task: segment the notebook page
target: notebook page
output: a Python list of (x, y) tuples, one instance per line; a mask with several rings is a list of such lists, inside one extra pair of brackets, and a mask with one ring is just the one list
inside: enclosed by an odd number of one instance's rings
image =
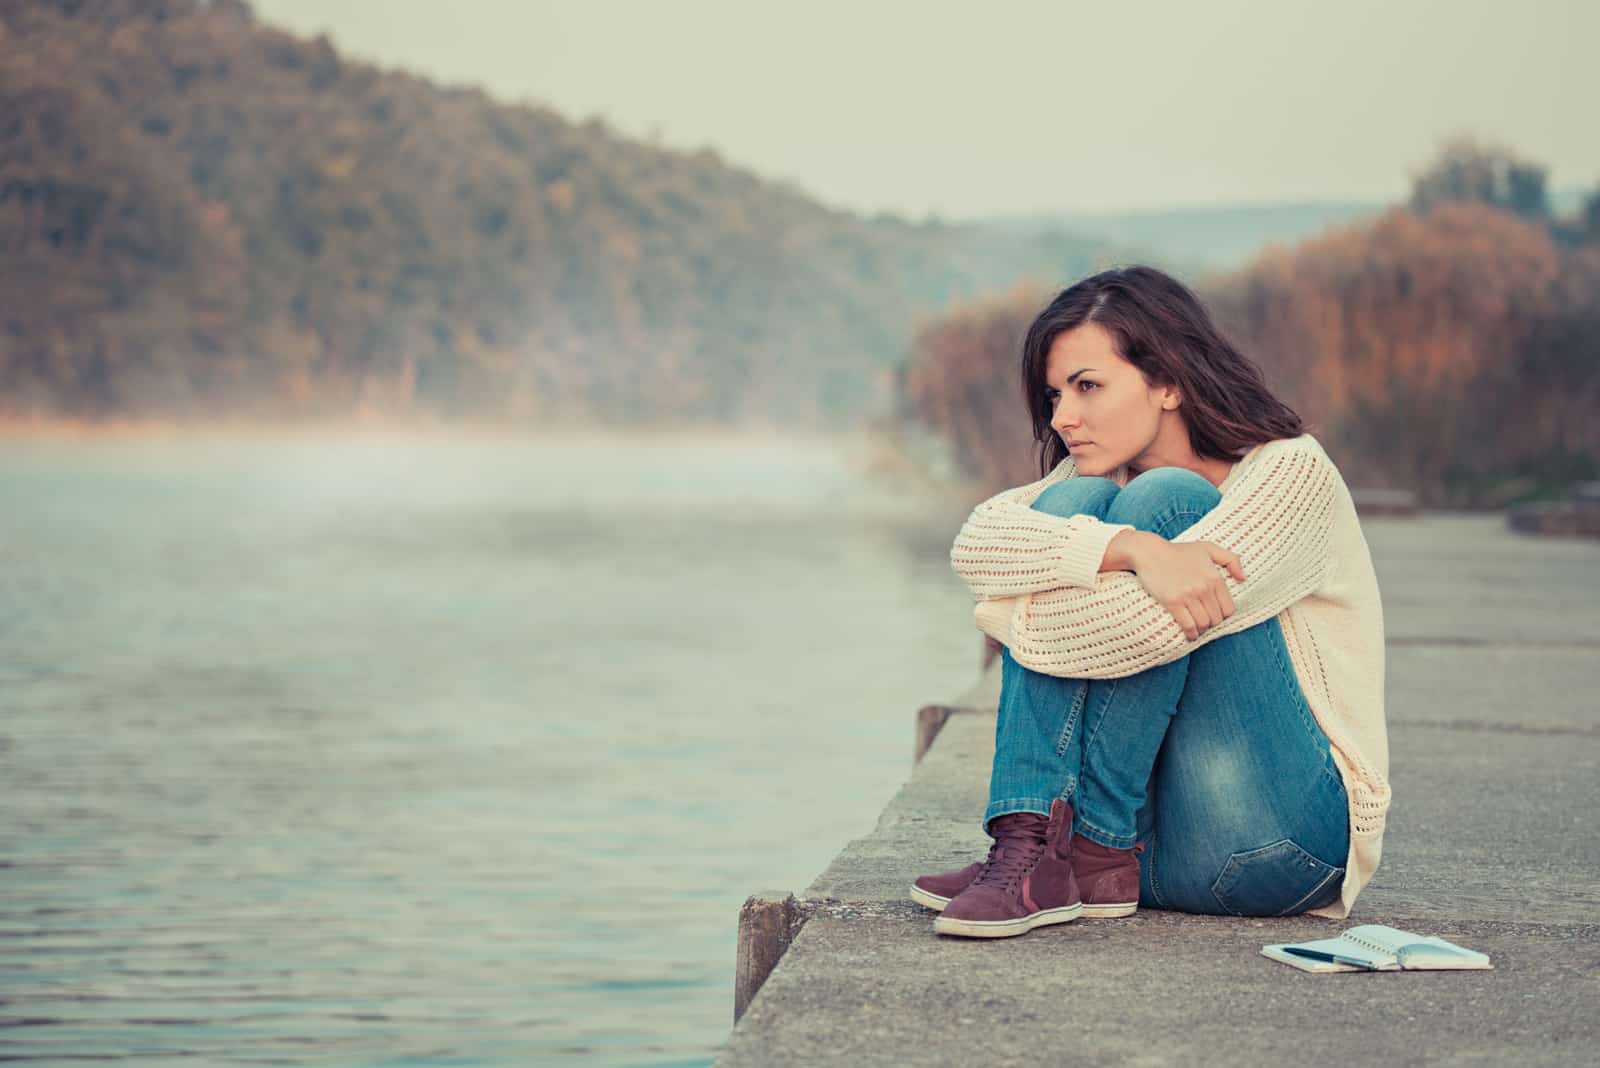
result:
[(1405, 970), (1479, 969), (1489, 969), (1493, 967), (1487, 954), (1461, 947), (1442, 939), (1429, 937), (1420, 939), (1403, 947), (1400, 952), (1400, 961)]
[(1403, 960), (1403, 967), (1409, 970), (1492, 968), (1487, 955), (1457, 945), (1437, 936), (1425, 936), (1383, 925), (1362, 925), (1348, 930), (1339, 937), (1350, 942), (1367, 948), (1367, 955), (1380, 951), (1397, 961)]
[(1318, 973), (1363, 971), (1364, 969), (1338, 962), (1316, 960), (1299, 956), (1285, 952), (1284, 946), (1290, 944), (1271, 944), (1262, 946), (1260, 953), (1268, 958), (1291, 965), (1303, 971)]
[(1350, 928), (1339, 936), (1366, 947), (1371, 951), (1379, 952), (1391, 957), (1395, 956), (1401, 946), (1424, 939), (1421, 935), (1380, 924), (1368, 924)]
[(1379, 957), (1390, 960), (1396, 959), (1399, 948), (1408, 943), (1421, 940), (1422, 936), (1381, 924), (1368, 924), (1349, 928), (1336, 939), (1359, 948), (1358, 956)]
[[(1333, 938), (1287, 944), (1295, 947), (1335, 954), (1367, 962), (1374, 968), (1398, 968), (1397, 959), (1393, 953), (1340, 935)], [(1350, 970), (1350, 966), (1329, 962), (1320, 962), (1329, 966), (1329, 970)]]

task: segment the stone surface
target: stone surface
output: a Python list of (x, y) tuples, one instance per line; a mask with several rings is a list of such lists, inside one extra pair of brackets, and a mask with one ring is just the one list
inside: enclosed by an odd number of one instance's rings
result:
[[(1509, 529), (1499, 516), (1424, 515), (1362, 520), (1384, 595), (1393, 801), (1379, 870), (1347, 919), (1210, 917), (1152, 910), (1119, 920), (1079, 920), (1012, 939), (978, 942), (935, 936), (931, 913), (906, 899), (912, 878), (979, 859), (989, 844), (978, 825), (986, 794), (998, 677), (992, 670), (957, 701), (926, 754), (868, 836), (850, 843), (803, 893), (810, 917), (730, 1037), (718, 1065), (1005, 1065), (1091, 1061), (1108, 1064), (1274, 1063), (1335, 1057), (1356, 1064), (1590, 1064), (1600, 1035), (1600, 744), (1600, 542), (1527, 537)], [(1311, 975), (1259, 956), (1262, 943), (1320, 938), (1368, 921), (1437, 934), (1490, 954), (1496, 967), (1488, 972)]]
[(1411, 490), (1350, 487), (1352, 500), (1360, 516), (1407, 516), (1415, 514), (1417, 510), (1416, 495)]
[(1413, 929), (1422, 927), (1492, 955), (1495, 970), (1474, 972), (1309, 974), (1262, 957), (1261, 944), (1323, 936), (1325, 921), (1222, 919), (1147, 911), (1123, 920), (1076, 921), (1013, 939), (976, 943), (933, 935), (927, 915), (907, 907), (839, 910), (814, 916), (743, 1020), (719, 1066), (843, 1065), (1047, 1065), (1080, 1063), (1150, 1065), (1336, 1063), (1366, 1064), (1592, 1064), (1595, 1036), (1594, 1005), (1600, 1002), (1600, 927), (1442, 920), (1437, 915), (1363, 917)]

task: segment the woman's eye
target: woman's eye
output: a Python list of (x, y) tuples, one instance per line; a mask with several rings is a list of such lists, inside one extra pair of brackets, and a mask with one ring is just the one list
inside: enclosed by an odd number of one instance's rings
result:
[(1095, 388), (1099, 388), (1097, 384), (1092, 382), (1088, 380), (1080, 380), (1077, 384), (1080, 386), (1094, 386)]

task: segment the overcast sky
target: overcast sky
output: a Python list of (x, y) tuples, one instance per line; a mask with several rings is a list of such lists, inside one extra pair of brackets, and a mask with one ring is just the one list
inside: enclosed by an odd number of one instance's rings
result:
[(1310, 199), (1400, 199), (1444, 138), (1459, 131), (1500, 142), (1549, 167), (1552, 189), (1599, 183), (1600, 3), (1593, 0), (1316, 0), (1221, 0), (1178, 2), (811, 0), (779, 4), (754, 0), (253, 0), (262, 19), (305, 33), (327, 32), (343, 52), (448, 82), (479, 85), (501, 100), (537, 100), (578, 121), (597, 115), (624, 134), (690, 150), (713, 146), (732, 164), (794, 183), (825, 203), (864, 212), (937, 213), (948, 220), (1017, 212), (1096, 210)]

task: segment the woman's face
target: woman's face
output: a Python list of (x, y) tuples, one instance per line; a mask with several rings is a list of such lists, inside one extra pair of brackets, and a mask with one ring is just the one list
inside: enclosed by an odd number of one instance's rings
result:
[(1105, 475), (1151, 451), (1161, 429), (1164, 406), (1175, 410), (1176, 390), (1149, 386), (1136, 368), (1117, 354), (1111, 334), (1092, 321), (1057, 335), (1048, 353), (1046, 369), (1046, 395), (1053, 411), (1051, 426), (1067, 446), (1080, 475)]

